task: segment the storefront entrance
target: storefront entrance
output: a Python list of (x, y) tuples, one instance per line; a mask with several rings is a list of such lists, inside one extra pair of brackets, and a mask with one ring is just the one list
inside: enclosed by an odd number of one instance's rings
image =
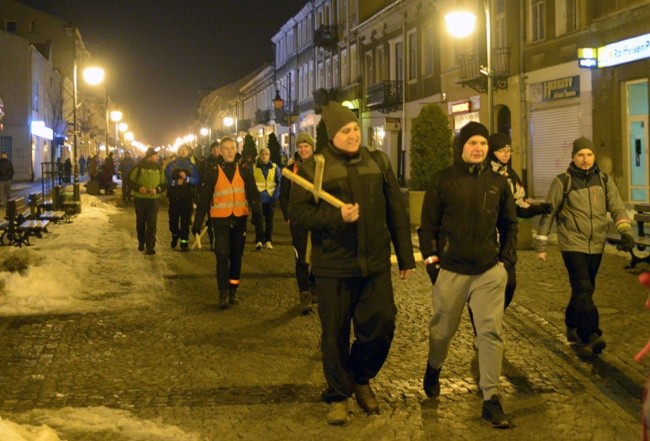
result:
[(626, 122), (625, 126), (627, 134), (625, 138), (627, 145), (628, 156), (630, 189), (628, 194), (630, 202), (650, 202), (650, 182), (648, 156), (648, 84), (647, 80), (626, 83), (625, 88), (625, 94), (627, 103)]

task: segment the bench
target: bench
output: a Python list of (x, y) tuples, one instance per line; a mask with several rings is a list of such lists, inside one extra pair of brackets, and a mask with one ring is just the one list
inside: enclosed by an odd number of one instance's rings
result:
[(5, 216), (5, 221), (0, 224), (0, 229), (2, 233), (0, 236), (0, 245), (9, 245), (22, 247), (22, 245), (31, 245), (29, 241), (30, 236), (42, 237), (42, 233), (47, 231), (48, 220), (32, 219), (31, 210), (24, 204), (24, 198), (13, 198), (8, 201)]
[[(633, 205), (634, 213), (634, 220), (637, 225), (637, 234), (635, 238), (635, 247), (630, 251), (631, 259), (629, 264), (625, 268), (635, 268), (636, 265), (640, 263), (646, 263), (650, 264), (650, 251), (645, 252), (646, 248), (650, 248), (650, 236), (646, 236), (644, 227), (645, 223), (650, 223), (650, 204), (640, 204), (642, 203)], [(607, 241), (612, 244), (617, 245), (620, 243), (620, 237), (617, 233), (607, 234)]]
[(29, 205), (32, 219), (48, 220), (50, 222), (56, 223), (68, 220), (65, 211), (55, 211), (51, 209), (47, 209), (48, 206), (46, 201), (43, 201), (41, 192), (36, 192), (34, 193), (30, 193), (28, 197)]

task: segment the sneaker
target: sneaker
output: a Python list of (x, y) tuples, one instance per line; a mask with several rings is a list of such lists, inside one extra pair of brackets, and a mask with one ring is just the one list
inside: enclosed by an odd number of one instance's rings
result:
[(155, 255), (156, 253), (157, 252), (153, 249), (151, 248), (147, 248), (149, 249), (146, 249), (145, 254), (148, 255)]
[(141, 252), (145, 250), (145, 246), (144, 243), (139, 243), (138, 247), (138, 251), (142, 251)]
[(188, 252), (189, 250), (189, 244), (187, 240), (181, 240), (181, 242), (180, 251), (184, 252)]
[(434, 398), (440, 396), (440, 387), (439, 378), (441, 369), (433, 369), (427, 361), (427, 365), (424, 377), (423, 384), (423, 388), (426, 395), (430, 398)]
[(592, 354), (596, 355), (602, 353), (604, 349), (605, 349), (607, 345), (605, 341), (599, 333), (594, 333), (589, 336), (588, 345), (591, 350)]
[(236, 291), (231, 290), (228, 295), (228, 302), (230, 306), (238, 305), (239, 301), (236, 295)]
[(360, 407), (368, 414), (379, 414), (380, 412), (379, 405), (374, 393), (371, 388), (369, 384), (363, 385), (355, 384), (355, 394), (356, 400)]
[(230, 305), (229, 304), (229, 292), (225, 291), (219, 293), (219, 308), (222, 310), (228, 309)]
[(482, 414), (482, 419), (494, 428), (505, 429), (510, 427), (510, 424), (501, 406), (499, 395), (494, 395), (488, 400), (483, 401)]
[(261, 241), (258, 241), (256, 244), (256, 250), (260, 251), (262, 249), (262, 245), (263, 246)]
[(179, 237), (177, 236), (173, 236), (171, 242), (171, 249), (176, 248), (176, 247), (178, 243)]
[(271, 241), (267, 241), (266, 244), (266, 248), (272, 250), (270, 249), (274, 249), (273, 248)]
[(348, 398), (342, 401), (338, 401), (330, 403), (326, 419), (328, 424), (333, 425), (341, 426), (346, 425), (349, 421), (349, 411)]

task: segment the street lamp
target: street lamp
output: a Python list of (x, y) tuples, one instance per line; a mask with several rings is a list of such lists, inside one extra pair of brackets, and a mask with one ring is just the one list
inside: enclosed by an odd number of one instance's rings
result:
[[(493, 111), (493, 79), (491, 45), (491, 21), (490, 0), (482, 0), (485, 12), (486, 44), (487, 53), (486, 66), (480, 66), (480, 73), (487, 76), (488, 123), (489, 132), (492, 133), (494, 124), (492, 115)], [(468, 36), (473, 32), (476, 21), (476, 16), (472, 13), (468, 11), (454, 11), (445, 15), (445, 20), (449, 32), (456, 38), (462, 38)]]
[[(292, 107), (291, 94), (291, 80), (292, 76), (290, 71), (288, 74), (288, 85), (287, 92), (289, 104), (289, 111), (287, 116), (287, 120), (289, 131), (289, 152), (293, 152), (292, 141), (292, 127), (291, 118), (293, 111)], [(284, 100), (281, 98), (279, 89), (276, 88), (276, 94), (273, 100), (272, 99), (274, 109), (276, 110), (276, 113), (284, 108)]]
[(117, 110), (113, 110), (110, 114), (111, 121), (112, 120), (115, 124), (115, 143), (114, 152), (117, 148), (118, 142), (118, 135), (119, 137), (118, 129), (119, 131), (118, 123), (122, 120), (123, 114), (121, 111)]
[(233, 117), (229, 115), (225, 117), (224, 116), (223, 123), (224, 125), (229, 128), (233, 126), (234, 123), (235, 129), (235, 136), (237, 136), (238, 128), (237, 130), (237, 125), (238, 121), (237, 120), (237, 116)]

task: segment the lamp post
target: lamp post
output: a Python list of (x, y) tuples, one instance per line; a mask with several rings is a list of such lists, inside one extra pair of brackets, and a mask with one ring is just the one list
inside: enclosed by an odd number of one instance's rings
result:
[[(292, 127), (291, 118), (293, 111), (292, 107), (291, 94), (291, 82), (292, 76), (290, 71), (288, 74), (288, 86), (286, 90), (288, 98), (289, 106), (289, 111), (287, 116), (287, 120), (289, 131), (289, 152), (292, 153), (293, 152), (292, 139)], [(276, 88), (276, 94), (273, 100), (272, 99), (274, 109), (277, 111), (284, 109), (284, 100), (281, 98), (279, 89)]]
[(117, 110), (115, 110), (110, 113), (110, 117), (111, 119), (115, 124), (115, 141), (114, 152), (116, 151), (118, 146), (119, 128), (119, 123), (122, 119), (123, 115), (121, 111)]
[[(488, 125), (490, 133), (493, 133), (494, 124), (492, 115), (493, 111), (493, 77), (492, 64), (491, 41), (491, 17), (490, 0), (482, 0), (485, 14), (486, 42), (486, 66), (480, 66), (480, 73), (487, 76)], [(468, 36), (473, 32), (476, 20), (476, 16), (472, 13), (467, 11), (454, 11), (445, 15), (445, 20), (449, 32), (456, 38), (462, 38)]]

